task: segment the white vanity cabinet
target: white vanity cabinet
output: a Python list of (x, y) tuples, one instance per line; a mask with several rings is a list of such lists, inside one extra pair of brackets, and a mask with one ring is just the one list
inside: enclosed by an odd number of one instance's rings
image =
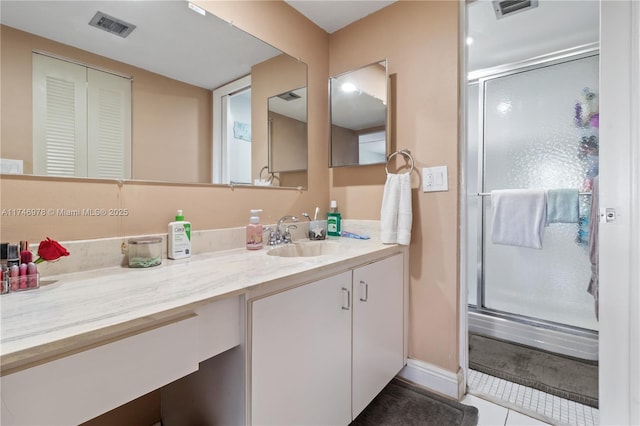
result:
[(250, 409), (251, 423), (255, 425), (348, 425), (360, 412), (404, 366), (404, 263), (402, 254), (398, 254), (339, 274), (256, 300), (251, 303), (250, 356)]
[(404, 367), (404, 313), (403, 256), (400, 254), (353, 270), (354, 301), (353, 316), (352, 413), (354, 419), (391, 380)]
[(351, 415), (350, 405), (351, 361), (351, 271), (288, 290), (252, 303), (251, 352), (251, 422), (255, 425), (300, 425), (312, 423), (330, 425), (349, 424)]

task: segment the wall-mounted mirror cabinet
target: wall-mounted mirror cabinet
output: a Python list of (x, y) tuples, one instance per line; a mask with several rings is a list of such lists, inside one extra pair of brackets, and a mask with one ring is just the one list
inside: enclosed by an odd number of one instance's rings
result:
[(387, 119), (388, 81), (387, 61), (383, 60), (330, 78), (330, 117), (331, 121), (330, 138), (330, 167), (365, 165), (385, 163), (388, 152)]
[[(279, 156), (278, 146), (268, 147), (269, 123), (269, 97), (307, 87), (307, 65), (205, 11), (181, 1), (2, 1), (1, 29), (2, 57), (1, 173), (128, 179), (180, 183), (206, 183), (229, 184), (236, 168), (248, 171), (238, 183), (252, 184), (259, 176), (260, 169), (269, 163), (269, 152)], [(238, 99), (245, 109), (237, 112), (225, 98), (227, 108), (217, 108), (213, 92), (247, 76), (249, 84)], [(272, 179), (273, 186), (287, 181), (291, 187), (306, 187), (306, 157), (305, 164), (296, 166), (295, 178)], [(306, 133), (296, 140), (298, 151), (306, 150)], [(306, 95), (303, 101), (295, 103), (306, 118)], [(51, 100), (74, 107), (51, 109)], [(45, 67), (40, 64), (40, 57), (52, 58)], [(282, 75), (289, 76), (288, 87), (282, 85)], [(246, 145), (237, 149), (230, 144), (239, 141)], [(213, 141), (218, 133), (225, 138)]]

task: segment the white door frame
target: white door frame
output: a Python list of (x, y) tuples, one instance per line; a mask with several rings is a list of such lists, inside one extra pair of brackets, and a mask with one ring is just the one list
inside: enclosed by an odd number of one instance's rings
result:
[(469, 284), (466, 278), (466, 264), (468, 260), (467, 227), (467, 217), (468, 213), (467, 202), (467, 154), (468, 146), (467, 121), (468, 73), (467, 68), (466, 41), (468, 24), (467, 19), (467, 0), (459, 0), (459, 58), (460, 68), (459, 83), (460, 87), (459, 94), (459, 123), (458, 127), (460, 147), (458, 151), (460, 167), (459, 178), (459, 240), (459, 292), (458, 296), (459, 304), (459, 364), (463, 374), (458, 376), (461, 380), (458, 386), (458, 398), (461, 399), (466, 392), (469, 366), (468, 361), (468, 292)]
[[(640, 3), (632, 0), (611, 1), (603, 0), (601, 6), (600, 138), (604, 147), (600, 154), (600, 170), (605, 178), (600, 180), (600, 207), (614, 207), (618, 216), (615, 222), (603, 223), (600, 229), (600, 361), (599, 380), (600, 424), (640, 424), (640, 264), (640, 118)], [(467, 283), (465, 279), (466, 244), (466, 210), (465, 159), (462, 155), (460, 183), (460, 229), (459, 350), (460, 367), (463, 371), (463, 386), (468, 373), (468, 360)], [(460, 32), (461, 70), (460, 126), (461, 154), (466, 148), (466, 63), (464, 58), (466, 30), (466, 1), (460, 0)]]
[(617, 1), (602, 0), (601, 5), (600, 108), (600, 212), (602, 217), (604, 208), (615, 208), (617, 218), (612, 222), (600, 221), (599, 242), (600, 301), (599, 386), (600, 423), (604, 425), (617, 424), (623, 425), (640, 424), (640, 353), (639, 349), (640, 329), (638, 313), (640, 302), (638, 293), (640, 248), (639, 220), (640, 216), (640, 181), (638, 173), (640, 166), (638, 123), (640, 102), (639, 32), (640, 24), (640, 6), (635, 0)]

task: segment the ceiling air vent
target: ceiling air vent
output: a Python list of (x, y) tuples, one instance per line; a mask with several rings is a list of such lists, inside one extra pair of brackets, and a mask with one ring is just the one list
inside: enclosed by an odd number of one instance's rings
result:
[(285, 101), (290, 101), (301, 98), (301, 96), (293, 92), (286, 92), (276, 96)]
[(538, 7), (538, 0), (494, 0), (492, 2), (497, 19), (501, 19), (501, 18), (520, 12), (534, 8)]
[(89, 25), (119, 36), (125, 39), (136, 27), (136, 26), (98, 11), (89, 23)]

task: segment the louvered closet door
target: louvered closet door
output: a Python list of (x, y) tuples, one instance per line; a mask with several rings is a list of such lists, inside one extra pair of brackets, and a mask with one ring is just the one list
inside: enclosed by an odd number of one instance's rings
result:
[(33, 53), (33, 103), (34, 173), (40, 175), (67, 176), (87, 176), (87, 144), (87, 128), (86, 67)]
[(131, 178), (131, 80), (111, 74), (91, 69), (88, 69), (88, 168), (89, 176), (104, 178)]

